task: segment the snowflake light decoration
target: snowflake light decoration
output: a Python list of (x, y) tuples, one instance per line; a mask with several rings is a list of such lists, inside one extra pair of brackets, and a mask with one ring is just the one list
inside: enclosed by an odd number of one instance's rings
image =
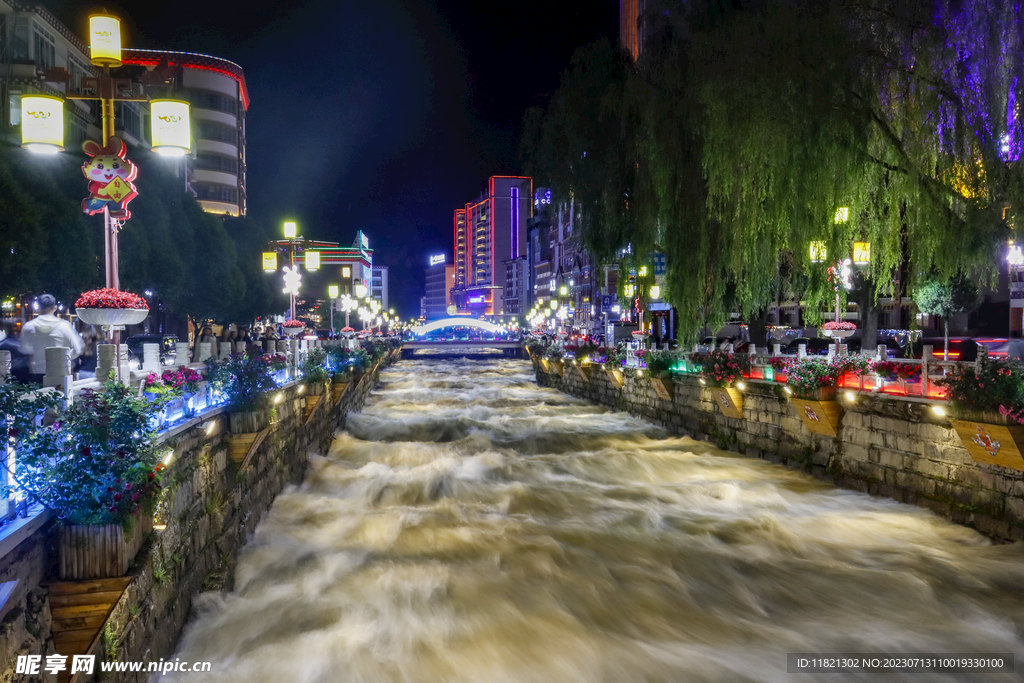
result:
[(298, 295), (301, 284), (301, 275), (298, 266), (286, 266), (283, 268), (284, 276), (284, 287), (283, 292), (293, 296)]

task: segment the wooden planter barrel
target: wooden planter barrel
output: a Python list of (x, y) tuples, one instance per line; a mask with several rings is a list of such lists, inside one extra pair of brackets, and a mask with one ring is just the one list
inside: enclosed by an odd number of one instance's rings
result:
[(136, 513), (128, 532), (119, 524), (97, 525), (71, 525), (58, 527), (58, 544), (59, 576), (61, 580), (80, 580), (104, 578), (114, 578), (124, 576), (152, 528), (152, 516)]
[(833, 437), (838, 436), (839, 423), (841, 416), (841, 409), (835, 398), (836, 389), (832, 387), (823, 387), (810, 393), (808, 398), (793, 398), (792, 402), (805, 426), (810, 432)]
[(606, 369), (606, 373), (610, 382), (615, 386), (621, 389), (624, 383), (624, 376), (622, 370)]
[(1024, 425), (1012, 423), (1006, 417), (996, 413), (968, 413), (957, 415), (958, 419), (953, 419), (952, 424), (966, 450), (974, 461), (986, 464), (996, 465), (1024, 472)]
[(236, 463), (240, 463), (244, 461), (253, 445), (259, 436), (269, 425), (269, 412), (265, 410), (258, 411), (228, 412), (230, 434), (227, 436), (229, 448), (229, 459)]
[(659, 378), (651, 377), (650, 380), (651, 384), (659, 398), (666, 400), (672, 400), (674, 393), (674, 383), (671, 379), (665, 378)]
[(584, 382), (589, 382), (591, 374), (591, 369), (589, 365), (582, 365), (574, 363), (572, 367), (580, 379)]
[(724, 416), (732, 418), (743, 418), (743, 395), (738, 389), (731, 387), (712, 387), (710, 390), (711, 397)]

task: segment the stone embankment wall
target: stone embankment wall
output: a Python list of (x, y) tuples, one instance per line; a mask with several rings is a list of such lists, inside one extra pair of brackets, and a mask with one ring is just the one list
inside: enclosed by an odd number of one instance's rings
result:
[[(311, 453), (327, 453), (337, 428), (343, 427), (347, 413), (360, 410), (379, 377), (379, 367), (348, 387), (335, 404), (330, 393), (323, 396), (306, 420), (302, 404), (308, 398), (296, 385), (283, 390), (282, 400), (275, 405), (277, 424), (242, 466), (228, 460), (227, 417), (223, 411), (167, 439), (167, 449), (175, 451), (163, 479), (165, 495), (155, 520), (155, 532), (129, 572), (134, 580), (108, 616), (99, 641), (91, 652), (106, 660), (151, 662), (170, 657), (189, 617), (192, 599), (200, 593), (220, 589), (230, 583), (236, 557), (278, 494), (288, 485), (301, 482)], [(14, 673), (17, 654), (52, 654), (54, 650), (45, 582), (55, 575), (55, 529), (52, 522), (28, 538), (0, 560), (0, 577), (17, 574), (26, 584), (19, 606), (9, 611), (0, 628), (0, 682), (41, 680), (39, 676), (25, 677)], [(149, 673), (104, 674), (104, 681), (149, 681)], [(80, 676), (76, 680), (81, 683), (95, 678)]]
[(743, 419), (725, 417), (711, 400), (710, 392), (693, 377), (676, 381), (672, 400), (658, 398), (649, 378), (626, 377), (622, 389), (618, 388), (597, 365), (586, 382), (566, 364), (562, 377), (537, 369), (537, 383), (650, 420), (671, 432), (711, 441), (725, 449), (795, 467), (839, 486), (931, 509), (942, 516), (999, 540), (1024, 540), (1024, 472), (972, 461), (948, 419), (935, 414), (927, 403), (881, 395), (856, 394), (855, 402), (839, 400), (844, 410), (837, 438), (812, 434), (804, 426), (781, 386), (749, 382), (744, 392)]

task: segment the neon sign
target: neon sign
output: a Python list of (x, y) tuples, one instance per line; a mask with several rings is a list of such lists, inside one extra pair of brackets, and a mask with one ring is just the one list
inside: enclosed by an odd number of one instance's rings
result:
[(429, 265), (432, 266), (440, 264), (445, 263), (446, 259), (446, 255), (442, 254), (440, 255), (434, 255), (429, 257)]

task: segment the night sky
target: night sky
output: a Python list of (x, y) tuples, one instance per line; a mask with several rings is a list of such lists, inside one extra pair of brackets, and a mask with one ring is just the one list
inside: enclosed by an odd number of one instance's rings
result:
[(390, 0), (299, 2), (236, 2), (181, 0), (175, 3), (48, 1), (43, 3), (80, 36), (85, 36), (88, 13), (104, 9), (121, 17), (124, 46), (205, 52), (237, 62), (245, 71), (251, 99), (246, 122), (250, 216), (276, 224), (294, 217), (307, 237), (351, 243), (358, 228), (368, 232), (376, 263), (390, 266), (390, 304), (404, 317), (418, 315), (427, 255), (452, 251), (451, 219), (453, 209), (477, 197), (490, 174), (518, 173), (518, 143), (522, 116), (529, 106), (546, 102), (576, 48), (602, 36), (616, 40), (618, 27), (617, 0), (542, 2), (538, 0)]

